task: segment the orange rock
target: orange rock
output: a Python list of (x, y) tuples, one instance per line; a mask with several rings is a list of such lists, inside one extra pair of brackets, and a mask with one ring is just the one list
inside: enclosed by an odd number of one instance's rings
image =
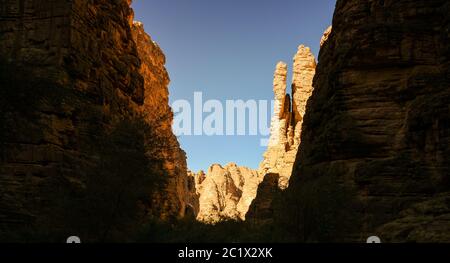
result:
[(223, 220), (231, 219), (236, 220), (245, 220), (245, 215), (252, 201), (256, 195), (257, 189), (262, 177), (254, 170), (244, 167), (240, 167), (233, 163), (230, 163), (223, 167), (218, 164), (213, 164), (208, 170), (205, 177), (201, 171), (195, 177), (204, 177), (204, 180), (197, 180), (196, 188), (199, 195), (199, 212), (196, 218), (200, 221), (213, 224)]
[(312, 82), (315, 72), (316, 62), (314, 57), (309, 48), (302, 45), (300, 45), (294, 59), (292, 91), (292, 100), (286, 92), (286, 85), (287, 67), (285, 63), (281, 62), (277, 64), (274, 76), (274, 89), (275, 97), (274, 114), (271, 121), (270, 136), (268, 148), (264, 154), (264, 160), (260, 163), (259, 173), (264, 174), (271, 173), (279, 175), (279, 187), (284, 190), (288, 185), (294, 161), (300, 142), (300, 138), (303, 119), (305, 112), (306, 103), (312, 92)]

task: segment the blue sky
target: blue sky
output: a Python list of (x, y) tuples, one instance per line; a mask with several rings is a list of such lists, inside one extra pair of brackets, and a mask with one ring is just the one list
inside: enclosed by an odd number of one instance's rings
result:
[[(317, 58), (320, 39), (323, 32), (331, 23), (335, 0), (173, 0), (133, 0), (135, 19), (144, 23), (145, 30), (160, 46), (165, 53), (167, 61), (166, 66), (171, 79), (169, 90), (171, 102), (181, 99), (193, 101), (194, 91), (202, 91), (204, 100), (216, 99), (224, 102), (228, 99), (257, 100), (273, 100), (272, 84), (274, 67), (278, 61), (285, 61), (292, 70), (292, 60), (298, 45), (303, 44), (310, 47)], [(213, 163), (225, 164), (233, 161), (239, 165), (257, 168), (266, 149), (260, 145), (260, 140), (264, 136), (203, 136), (180, 136), (179, 140), (188, 157), (188, 168), (194, 171), (205, 170)]]

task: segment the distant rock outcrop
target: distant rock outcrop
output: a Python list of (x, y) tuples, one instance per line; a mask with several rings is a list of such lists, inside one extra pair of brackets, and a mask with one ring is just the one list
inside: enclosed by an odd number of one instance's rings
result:
[(283, 189), (287, 188), (298, 148), (300, 144), (300, 138), (305, 111), (306, 103), (312, 92), (312, 83), (315, 72), (316, 62), (311, 50), (303, 45), (300, 45), (294, 58), (292, 88), (292, 99), (286, 92), (287, 66), (284, 62), (278, 62), (274, 75), (273, 88), (275, 96), (274, 114), (271, 121), (271, 125), (270, 129), (271, 133), (267, 150), (264, 154), (264, 159), (260, 165), (259, 172), (262, 174), (272, 173), (279, 174), (279, 187)]
[(194, 175), (196, 185), (196, 189), (199, 195), (199, 210), (197, 218), (200, 221), (213, 224), (225, 220), (245, 220), (245, 216), (249, 207), (257, 192), (258, 186), (262, 179), (257, 171), (244, 167), (240, 167), (233, 163), (229, 163), (223, 167), (219, 164), (215, 164), (210, 167), (205, 175), (202, 171)]

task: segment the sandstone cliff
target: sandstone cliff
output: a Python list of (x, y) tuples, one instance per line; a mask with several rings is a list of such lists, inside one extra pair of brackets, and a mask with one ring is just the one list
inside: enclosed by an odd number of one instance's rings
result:
[[(22, 229), (29, 234), (31, 230), (52, 229), (47, 235), (60, 230), (85, 231), (90, 237), (108, 239), (129, 228), (114, 223), (135, 220), (134, 205), (122, 199), (124, 195), (139, 199), (145, 213), (141, 217), (176, 218), (185, 215), (187, 180), (185, 156), (171, 130), (172, 113), (168, 105), (168, 75), (164, 67), (165, 59), (161, 50), (145, 33), (141, 24), (132, 25), (133, 15), (129, 0), (111, 1), (17, 1), (3, 2), (0, 8), (0, 44), (2, 100), (1, 105), (1, 148), (2, 154), (0, 173), (0, 232), (10, 231), (16, 234)], [(90, 230), (83, 220), (96, 221)]]
[(186, 216), (188, 216), (195, 219), (199, 212), (199, 200), (200, 196), (199, 187), (198, 187), (204, 179), (205, 174), (201, 171), (197, 173), (193, 173), (193, 172), (188, 170), (188, 181), (186, 197)]
[(274, 214), (275, 206), (276, 206), (274, 202), (277, 198), (277, 194), (281, 194), (281, 190), (279, 187), (279, 174), (269, 173), (264, 176), (263, 181), (259, 185), (254, 199), (249, 207), (247, 214), (248, 224), (258, 224), (260, 225), (273, 223)]
[(384, 241), (450, 241), (448, 231), (450, 184), (450, 127), (450, 99), (449, 58), (450, 4), (445, 0), (422, 1), (415, 0), (381, 1), (337, 0), (332, 32), (321, 48), (317, 70), (313, 85), (314, 91), (307, 105), (302, 129), (301, 142), (289, 188), (284, 195), (284, 207), (276, 214), (285, 213), (286, 218), (280, 220), (297, 241), (353, 241), (364, 242), (369, 235), (377, 235)]
[(286, 93), (287, 65), (282, 62), (278, 63), (274, 75), (273, 88), (275, 95), (274, 114), (271, 121), (270, 129), (271, 133), (267, 150), (264, 154), (264, 159), (260, 166), (259, 172), (262, 174), (272, 173), (279, 174), (279, 187), (283, 189), (287, 188), (298, 148), (300, 144), (300, 138), (305, 111), (306, 103), (312, 92), (312, 82), (315, 72), (316, 62), (314, 57), (309, 48), (301, 44), (294, 58), (292, 88), (292, 98)]
[(229, 163), (223, 167), (217, 164), (212, 165), (208, 170), (206, 175), (202, 172), (195, 174), (196, 189), (199, 195), (199, 211), (197, 217), (199, 221), (213, 224), (225, 220), (245, 220), (245, 216), (249, 207), (257, 192), (258, 186), (262, 179), (258, 172), (245, 167), (240, 167), (233, 163)]
[(166, 183), (163, 190), (162, 188), (153, 199), (153, 207), (159, 207), (158, 216), (164, 219), (174, 215), (180, 216), (184, 216), (188, 203), (187, 198), (191, 192), (188, 188), (188, 183), (186, 157), (185, 152), (181, 149), (177, 139), (172, 130), (173, 113), (169, 105), (169, 98), (168, 85), (170, 80), (167, 72), (165, 68), (165, 57), (162, 51), (159, 47), (144, 30), (143, 24), (139, 22), (134, 22), (132, 28), (133, 39), (137, 46), (137, 50), (141, 61), (140, 73), (144, 78), (144, 103), (140, 108), (149, 123), (157, 123), (156, 129), (156, 133), (162, 136), (162, 144), (152, 154), (163, 161), (163, 168), (167, 173)]

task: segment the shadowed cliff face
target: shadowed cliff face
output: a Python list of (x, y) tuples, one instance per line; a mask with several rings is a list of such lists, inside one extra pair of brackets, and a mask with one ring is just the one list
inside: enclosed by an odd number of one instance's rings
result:
[[(450, 6), (448, 1), (433, 0), (429, 1), (379, 1), (339, 0), (336, 5), (332, 32), (320, 50), (319, 62), (314, 80), (314, 91), (308, 102), (304, 119), (300, 145), (289, 187), (284, 195), (285, 204), (277, 213), (285, 217), (286, 228), (290, 230), (298, 241), (363, 241), (370, 235), (378, 235), (384, 241), (450, 241), (449, 231), (450, 161), (450, 129), (449, 18)], [(312, 188), (317, 189), (318, 200), (306, 195)], [(341, 198), (336, 198), (337, 191), (347, 193)], [(353, 214), (352, 218), (345, 218), (346, 214)], [(316, 222), (316, 228), (310, 227), (312, 222)]]
[(168, 219), (182, 217), (185, 212), (185, 199), (187, 188), (186, 158), (170, 128), (173, 115), (168, 105), (168, 75), (164, 67), (165, 59), (161, 50), (145, 33), (141, 24), (133, 25), (133, 14), (128, 1), (76, 1), (6, 1), (0, 9), (2, 19), (0, 28), (1, 92), (2, 155), (0, 173), (0, 233), (11, 232), (18, 241), (22, 240), (20, 229), (28, 236), (28, 240), (66, 237), (67, 234), (78, 233), (93, 241), (122, 240), (148, 218)]

